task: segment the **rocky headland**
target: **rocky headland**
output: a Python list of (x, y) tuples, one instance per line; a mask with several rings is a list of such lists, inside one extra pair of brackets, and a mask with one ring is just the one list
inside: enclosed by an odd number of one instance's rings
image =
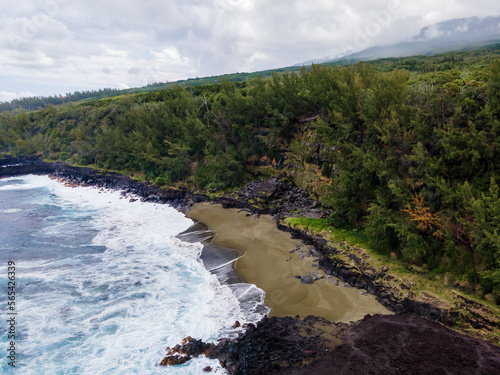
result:
[(222, 339), (216, 344), (207, 344), (189, 337), (184, 340), (182, 344), (168, 349), (167, 357), (163, 360), (162, 365), (175, 365), (201, 355), (217, 359), (232, 374), (258, 375), (263, 374), (283, 375), (328, 374), (354, 375), (363, 374), (419, 374), (437, 375), (448, 374), (472, 374), (491, 375), (498, 374), (500, 363), (500, 348), (478, 339), (469, 337), (453, 331), (440, 324), (413, 314), (368, 316), (356, 323), (351, 324), (339, 323), (332, 323), (321, 318), (311, 317), (301, 320), (288, 317), (263, 319), (257, 326), (250, 325), (244, 334), (233, 340)]

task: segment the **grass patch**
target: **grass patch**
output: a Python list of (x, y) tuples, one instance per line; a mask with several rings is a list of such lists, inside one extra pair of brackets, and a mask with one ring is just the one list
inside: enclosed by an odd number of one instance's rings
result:
[(145, 176), (143, 175), (135, 175), (131, 178), (133, 179), (141, 182), (146, 182), (147, 180)]
[(359, 246), (368, 249), (370, 247), (368, 238), (364, 232), (363, 228), (356, 228), (351, 226), (347, 226), (335, 228), (328, 223), (327, 219), (317, 219), (301, 217), (297, 218), (287, 218), (283, 221), (293, 227), (313, 232), (315, 233), (322, 234), (325, 238), (335, 242), (344, 242), (351, 246)]
[(369, 239), (364, 232), (363, 228), (332, 228), (332, 232), (331, 239), (337, 242), (345, 242), (349, 245), (362, 247), (366, 249), (370, 249)]
[(297, 218), (286, 218), (284, 221), (285, 223), (290, 225), (295, 228), (298, 228), (311, 231), (318, 233), (325, 232), (329, 232), (333, 228), (328, 224), (326, 219), (316, 219), (310, 218), (301, 217)]

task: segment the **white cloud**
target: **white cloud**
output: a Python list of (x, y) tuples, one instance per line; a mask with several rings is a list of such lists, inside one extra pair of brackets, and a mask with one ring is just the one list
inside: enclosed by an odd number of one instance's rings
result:
[(0, 102), (8, 102), (16, 98), (16, 93), (13, 93), (5, 91), (0, 91)]
[(37, 96), (34, 92), (25, 91), (17, 93), (4, 91), (0, 91), (0, 102), (8, 102), (17, 99), (28, 97), (35, 97)]

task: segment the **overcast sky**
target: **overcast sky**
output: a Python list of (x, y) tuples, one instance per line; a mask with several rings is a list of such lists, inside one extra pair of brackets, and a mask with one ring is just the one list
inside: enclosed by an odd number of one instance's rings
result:
[(337, 55), (351, 49), (361, 49), (371, 45), (398, 42), (415, 35), (421, 27), (454, 18), (500, 14), (500, 1), (492, 0), (232, 0), (0, 0), (0, 101), (31, 95), (50, 95), (105, 87), (122, 88), (140, 86), (151, 83), (237, 72), (247, 72), (293, 65), (311, 59)]

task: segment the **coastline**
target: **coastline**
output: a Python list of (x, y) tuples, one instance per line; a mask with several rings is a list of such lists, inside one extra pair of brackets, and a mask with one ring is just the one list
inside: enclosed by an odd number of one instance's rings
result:
[[(27, 157), (14, 157), (9, 155), (0, 157), (0, 178), (30, 174), (47, 175), (64, 180), (71, 184), (119, 190), (126, 194), (136, 195), (141, 201), (168, 204), (186, 214), (192, 204), (203, 202), (221, 203), (224, 208), (238, 208), (257, 215), (272, 214), (280, 231), (291, 233), (293, 238), (300, 238), (306, 245), (315, 247), (321, 254), (322, 258), (318, 263), (318, 267), (328, 275), (334, 276), (353, 287), (364, 289), (374, 296), (388, 309), (397, 314), (408, 312), (441, 322), (449, 327), (456, 328), (460, 325), (471, 328), (469, 335), (483, 329), (497, 332), (500, 322), (492, 316), (488, 308), (460, 294), (456, 296), (458, 302), (451, 306), (444, 306), (434, 298), (419, 299), (412, 296), (412, 290), (406, 291), (396, 287), (403, 281), (389, 271), (375, 269), (364, 261), (353, 248), (353, 253), (340, 254), (337, 244), (328, 243), (324, 238), (304, 230), (290, 227), (279, 220), (298, 210), (318, 215), (318, 202), (311, 200), (306, 193), (284, 181), (269, 179), (248, 183), (235, 195), (225, 195), (211, 199), (205, 194), (190, 190), (182, 187), (177, 189), (163, 188), (133, 179), (115, 172), (105, 172), (85, 167), (78, 167), (59, 162), (45, 162), (39, 156)], [(264, 199), (267, 207), (260, 207), (252, 202)], [(297, 201), (296, 197), (301, 195), (306, 198)]]
[[(213, 241), (215, 245), (236, 249), (242, 254), (234, 263), (234, 271), (244, 282), (254, 284), (266, 293), (265, 304), (271, 308), (270, 317), (282, 317), (287, 316), (304, 318), (310, 315), (321, 317), (333, 322), (348, 322), (360, 320), (367, 314), (392, 314), (371, 295), (349, 286), (345, 287), (343, 282), (325, 274), (316, 267), (321, 256), (300, 241), (292, 238), (289, 233), (279, 230), (275, 221), (269, 215), (255, 216), (234, 208), (226, 209), (219, 204), (197, 203), (187, 212), (187, 216), (203, 223), (215, 234)], [(321, 278), (310, 284), (305, 284), (296, 276), (316, 275)]]
[[(304, 374), (314, 370), (319, 374), (345, 370), (349, 373), (390, 373), (404, 365), (408, 371), (420, 366), (423, 371), (442, 360), (450, 363), (436, 370), (448, 369), (456, 370), (456, 361), (469, 363), (470, 367), (464, 374), (478, 369), (487, 374), (500, 365), (500, 350), (496, 339), (496, 347), (474, 338), (476, 332), (468, 331), (465, 337), (434, 321), (442, 322), (449, 327), (457, 328), (455, 322), (470, 323), (475, 330), (486, 327), (499, 327), (495, 321), (488, 321), (480, 315), (467, 316), (461, 313), (475, 304), (467, 299), (456, 308), (441, 307), (433, 301), (420, 301), (405, 295), (399, 295), (381, 282), (382, 274), (370, 274), (364, 264), (355, 259), (350, 263), (322, 238), (303, 230), (292, 228), (267, 216), (279, 229), (278, 233), (285, 233), (292, 238), (301, 238), (306, 245), (315, 247), (321, 253), (317, 268), (324, 270), (324, 274), (337, 276), (353, 288), (348, 288), (360, 294), (360, 288), (367, 290), (397, 315), (374, 315), (352, 324), (332, 323), (324, 319), (311, 316), (305, 319), (278, 317), (265, 318), (255, 326), (251, 324), (235, 339), (221, 339), (212, 352), (199, 353), (211, 358), (218, 358), (223, 367), (231, 373), (239, 373), (242, 368), (249, 374), (273, 373), (278, 374)], [(0, 177), (28, 174), (44, 174), (66, 181), (71, 184), (121, 190), (124, 195), (133, 194), (143, 201), (168, 204), (185, 213), (192, 204), (211, 201), (206, 195), (183, 189), (166, 189), (133, 180), (117, 173), (105, 173), (88, 168), (74, 167), (59, 163), (36, 161), (16, 166), (12, 165), (0, 168)], [(249, 204), (248, 200), (225, 196), (214, 200), (226, 207), (244, 208), (247, 212), (239, 213), (246, 219), (257, 221), (265, 219), (264, 213), (278, 214), (285, 211), (272, 212)], [(168, 353), (163, 362), (170, 364), (184, 363), (187, 359), (196, 357), (191, 345), (184, 358), (182, 351), (174, 348), (170, 363)], [(234, 227), (234, 223), (229, 214), (238, 210), (228, 210), (217, 205), (207, 205), (213, 214), (217, 208), (223, 218), (220, 222)], [(216, 231), (216, 221), (209, 218), (205, 220), (216, 234), (214, 243), (219, 243), (223, 230)], [(197, 340), (185, 338), (186, 346), (193, 344), (198, 348), (206, 348)], [(232, 229), (229, 239), (239, 237), (243, 232)], [(475, 354), (478, 346), (488, 352), (486, 356)], [(286, 249), (289, 257), (295, 255), (287, 243)], [(242, 257), (236, 263), (235, 268), (242, 269)], [(378, 340), (376, 344), (378, 348), (375, 352), (372, 340)], [(392, 275), (386, 274), (393, 279), (392, 284), (399, 283)], [(432, 360), (429, 356), (435, 353), (441, 353)], [(173, 354), (180, 353), (182, 362), (175, 362), (180, 358)], [(293, 263), (285, 260), (287, 268)], [(238, 228), (249, 229), (249, 224)], [(251, 217), (248, 212), (259, 215)], [(370, 356), (369, 364), (364, 360)], [(247, 250), (247, 260), (251, 258)], [(471, 344), (457, 345), (461, 342)], [(431, 337), (433, 331), (437, 336)]]

